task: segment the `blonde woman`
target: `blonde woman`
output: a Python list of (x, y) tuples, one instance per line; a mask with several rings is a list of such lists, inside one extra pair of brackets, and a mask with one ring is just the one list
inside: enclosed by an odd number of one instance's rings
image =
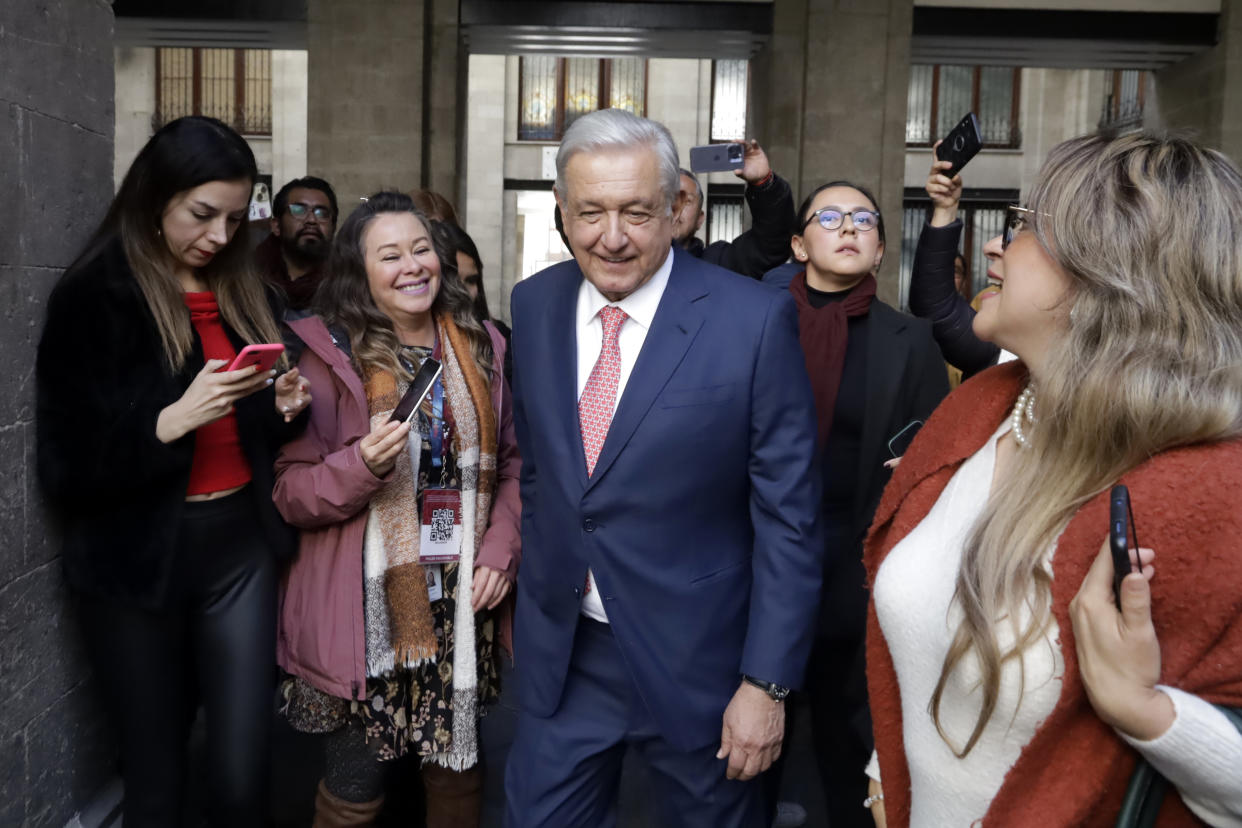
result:
[[(1115, 821), (1127, 780), (1141, 755), (1172, 782), (1159, 825), (1242, 823), (1242, 736), (1212, 704), (1242, 704), (1242, 440), (1242, 193), (1242, 175), (1224, 156), (1181, 140), (1132, 135), (1075, 139), (1053, 149), (1005, 258), (1005, 286), (982, 304), (974, 331), (1020, 357), (965, 384), (938, 409), (905, 456), (881, 502), (865, 553), (873, 594), (867, 660), (877, 755), (870, 768), (873, 813), (893, 826), (1105, 826)], [(1141, 541), (1141, 568), (1122, 583), (1121, 610), (1114, 605), (1107, 547), (1107, 493), (1117, 481), (1129, 486)]]

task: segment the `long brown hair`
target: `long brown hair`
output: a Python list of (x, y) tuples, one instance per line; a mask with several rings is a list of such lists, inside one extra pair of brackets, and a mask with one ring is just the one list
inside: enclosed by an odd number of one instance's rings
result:
[[(1045, 634), (1050, 624), (1051, 582), (1045, 561), (1060, 532), (1081, 506), (1156, 453), (1184, 445), (1242, 436), (1242, 234), (1242, 174), (1225, 156), (1182, 139), (1135, 134), (1113, 139), (1097, 135), (1068, 141), (1052, 149), (1030, 201), (1033, 229), (1043, 250), (1070, 278), (1068, 330), (1053, 343), (1037, 392), (1036, 421), (1012, 473), (998, 486), (966, 543), (954, 598), (964, 612), (929, 706), (942, 739), (961, 757), (974, 747), (998, 704), (1002, 664), (1021, 655)], [(971, 736), (960, 751), (941, 726), (939, 706), (950, 675), (972, 651), (979, 661), (983, 705)], [(999, 624), (1013, 624), (1015, 644), (1003, 650), (996, 634)], [(1029, 607), (1029, 620), (1019, 629), (1022, 607)]]
[(410, 213), (426, 227), (440, 263), (441, 272), (440, 285), (431, 307), (432, 315), (448, 314), (469, 341), (472, 355), (483, 377), (491, 379), (493, 354), (490, 336), (473, 313), (470, 295), (458, 276), (454, 253), (447, 247), (444, 235), (435, 231), (434, 223), (418, 210), (410, 196), (396, 191), (380, 191), (371, 196), (354, 210), (341, 226), (333, 241), (324, 278), (316, 292), (314, 303), (315, 310), (329, 326), (342, 328), (349, 339), (355, 365), (362, 377), (377, 370), (387, 371), (408, 381), (413, 378), (398, 358), (399, 343), (391, 320), (377, 306), (371, 296), (362, 242), (367, 228), (377, 216), (388, 213)]
[[(173, 276), (171, 254), (161, 235), (162, 216), (169, 203), (179, 194), (208, 182), (246, 180), (252, 186), (258, 175), (254, 155), (242, 137), (218, 120), (192, 115), (172, 121), (156, 132), (134, 159), (101, 225), (73, 267), (95, 258), (114, 238), (120, 241), (128, 263), (149, 308), (161, 337), (166, 365), (174, 373), (181, 371), (193, 346), (193, 328), (180, 285)], [(244, 219), (227, 244), (198, 272), (215, 295), (223, 319), (248, 343), (280, 342), (280, 334), (268, 305), (262, 282), (252, 264), (246, 223)]]

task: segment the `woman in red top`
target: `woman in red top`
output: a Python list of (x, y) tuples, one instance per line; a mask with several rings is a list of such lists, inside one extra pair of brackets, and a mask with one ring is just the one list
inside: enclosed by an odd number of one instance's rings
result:
[(127, 826), (174, 826), (181, 822), (186, 740), (193, 707), (200, 700), (206, 712), (208, 790), (213, 825), (230, 827), (266, 824), (266, 775), (273, 680), (276, 560), (293, 552), (292, 538), (271, 503), (274, 455), (311, 397), (297, 371), (222, 370), (246, 344), (281, 341), (260, 281), (250, 269), (245, 219), (257, 171), (253, 154), (242, 138), (217, 120), (193, 117), (176, 120), (157, 131), (135, 160), (97, 234), (52, 292), (38, 356), (38, 468), (45, 493), (62, 514), (66, 578), (78, 597), (89, 650), (120, 735)]

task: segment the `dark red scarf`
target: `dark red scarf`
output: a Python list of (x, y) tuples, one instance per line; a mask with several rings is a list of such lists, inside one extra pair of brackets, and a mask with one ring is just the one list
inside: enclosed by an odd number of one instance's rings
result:
[(814, 308), (809, 301), (805, 269), (792, 279), (789, 287), (797, 306), (799, 322), (799, 338), (804, 354), (814, 396), (818, 425), (818, 444), (821, 449), (825, 446), (830, 432), (835, 404), (841, 382), (848, 339), (848, 318), (867, 314), (877, 289), (876, 279), (870, 274), (856, 285), (843, 301), (832, 302), (821, 308)]

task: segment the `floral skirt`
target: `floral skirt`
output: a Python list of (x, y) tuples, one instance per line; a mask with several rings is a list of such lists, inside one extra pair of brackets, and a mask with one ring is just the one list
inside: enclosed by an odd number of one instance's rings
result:
[[(452, 678), (453, 646), (452, 620), (444, 610), (451, 602), (439, 601), (433, 606), (438, 647), (436, 660), (411, 669), (399, 669), (385, 676), (366, 679), (366, 701), (345, 699), (322, 692), (301, 678), (289, 677), (280, 685), (284, 702), (282, 710), (293, 728), (305, 733), (326, 733), (335, 731), (356, 717), (365, 728), (368, 743), (378, 746), (377, 758), (383, 761), (397, 759), (412, 750), (424, 758), (449, 751), (453, 730)], [(500, 690), (496, 620), (493, 612), (486, 610), (476, 615), (477, 689), (480, 715), (498, 698)], [(455, 564), (444, 567), (445, 589), (449, 590)]]

